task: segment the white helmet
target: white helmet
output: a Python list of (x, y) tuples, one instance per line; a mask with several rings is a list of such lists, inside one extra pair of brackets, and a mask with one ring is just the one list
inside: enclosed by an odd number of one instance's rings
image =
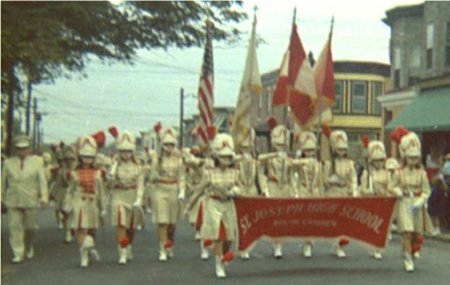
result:
[(214, 155), (219, 156), (230, 156), (234, 157), (235, 154), (234, 149), (234, 145), (232, 137), (227, 134), (223, 133), (215, 136), (215, 137), (211, 144), (211, 148), (213, 152)]
[(177, 135), (176, 131), (172, 128), (168, 127), (170, 128), (165, 128), (161, 129), (159, 134), (160, 138), (162, 144), (172, 144), (176, 145), (177, 143)]
[(396, 159), (394, 158), (388, 158), (385, 163), (385, 166), (387, 170), (397, 170), (399, 167), (399, 165)]
[(271, 134), (271, 141), (272, 145), (283, 145), (287, 146), (289, 145), (290, 135), (289, 131), (285, 126), (281, 125), (278, 125), (272, 129)]
[(134, 136), (131, 132), (127, 131), (122, 131), (118, 136), (116, 142), (116, 146), (118, 150), (123, 150), (134, 151), (135, 149), (136, 140)]
[(83, 136), (85, 137), (81, 137), (79, 141), (79, 155), (82, 156), (86, 156), (95, 157), (97, 153), (97, 144), (93, 137), (91, 136)]
[(411, 132), (406, 135), (404, 135), (401, 139), (399, 147), (400, 154), (402, 158), (407, 157), (414, 157), (421, 156), (421, 145), (420, 141), (418, 137), (414, 132)]
[(369, 161), (376, 160), (385, 159), (386, 157), (385, 147), (383, 143), (380, 141), (371, 141), (368, 146), (368, 157)]
[(340, 130), (336, 130), (332, 132), (330, 136), (330, 143), (333, 150), (340, 149), (348, 149), (348, 140), (347, 135), (344, 131)]
[(45, 151), (42, 155), (43, 160), (46, 164), (47, 163), (51, 162), (52, 158), (50, 153), (46, 152)]
[(313, 132), (309, 131), (302, 131), (298, 137), (299, 146), (301, 150), (314, 149), (316, 149), (317, 145), (317, 141), (316, 136)]

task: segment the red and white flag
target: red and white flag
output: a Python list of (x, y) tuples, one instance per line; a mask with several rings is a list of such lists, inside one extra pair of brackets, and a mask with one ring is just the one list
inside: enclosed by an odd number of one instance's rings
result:
[(200, 121), (198, 131), (199, 141), (200, 145), (207, 145), (209, 141), (207, 131), (208, 126), (212, 126), (214, 123), (214, 115), (213, 111), (214, 99), (214, 74), (213, 57), (212, 42), (210, 33), (209, 24), (207, 23), (206, 43), (204, 52), (203, 61), (199, 83), (198, 94), (198, 105), (200, 117), (199, 118)]
[(311, 125), (327, 123), (332, 121), (332, 107), (335, 102), (335, 84), (333, 60), (331, 46), (333, 27), (334, 17), (331, 23), (331, 27), (328, 39), (322, 51), (321, 52), (313, 70), (315, 79), (317, 93), (318, 97), (315, 106), (314, 118)]
[(281, 68), (280, 73), (274, 93), (272, 102), (274, 106), (284, 104), (289, 106), (297, 124), (301, 126), (305, 126), (314, 114), (314, 100), (317, 96), (313, 71), (306, 55), (297, 30), (297, 25), (293, 22), (289, 48), (284, 56)]

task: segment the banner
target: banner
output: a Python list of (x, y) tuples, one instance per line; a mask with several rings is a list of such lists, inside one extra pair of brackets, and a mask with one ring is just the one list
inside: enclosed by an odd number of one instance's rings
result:
[(285, 198), (255, 198), (239, 197), (235, 201), (238, 235), (238, 250), (242, 251), (252, 246), (260, 237), (278, 238), (313, 239), (331, 239), (344, 238), (358, 241), (379, 248), (385, 248), (389, 229), (396, 201), (395, 197), (333, 198), (297, 199)]

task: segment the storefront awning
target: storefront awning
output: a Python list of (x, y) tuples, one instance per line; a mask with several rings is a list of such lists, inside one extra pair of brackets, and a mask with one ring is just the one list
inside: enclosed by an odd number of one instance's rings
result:
[(423, 91), (407, 106), (400, 112), (400, 114), (385, 126), (385, 131), (390, 131), (401, 124), (411, 131), (420, 132), (431, 132), (450, 131), (450, 88), (440, 88), (436, 89)]

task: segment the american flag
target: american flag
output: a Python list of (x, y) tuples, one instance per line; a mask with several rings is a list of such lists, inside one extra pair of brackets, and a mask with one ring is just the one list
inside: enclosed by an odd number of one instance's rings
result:
[(199, 140), (201, 145), (207, 145), (209, 141), (207, 133), (207, 127), (214, 125), (214, 115), (213, 110), (214, 96), (213, 92), (214, 86), (214, 78), (213, 57), (212, 42), (210, 34), (209, 24), (207, 24), (206, 42), (203, 59), (201, 74), (199, 82), (198, 95), (198, 106), (200, 115), (200, 119), (198, 131)]

